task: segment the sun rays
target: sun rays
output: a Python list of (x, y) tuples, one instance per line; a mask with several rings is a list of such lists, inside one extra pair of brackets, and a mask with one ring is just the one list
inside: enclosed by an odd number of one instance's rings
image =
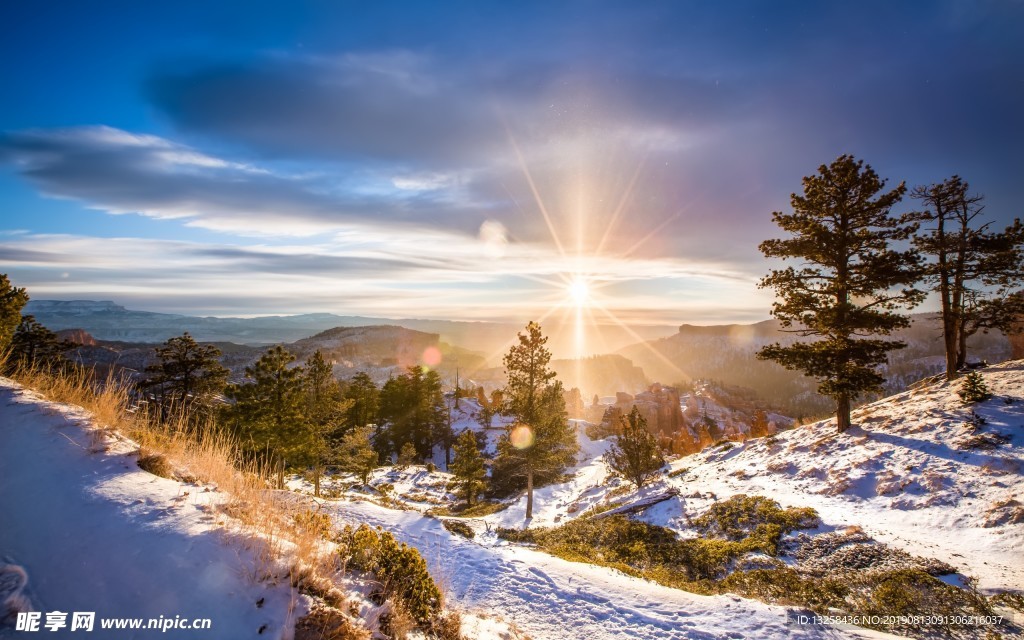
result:
[[(588, 181), (604, 186), (599, 175), (584, 176), (582, 170), (572, 184), (566, 186), (567, 193), (557, 194), (566, 204), (560, 208), (546, 201), (514, 136), (506, 126), (509, 141), (543, 223), (566, 268), (554, 273), (551, 278), (531, 277), (548, 291), (536, 303), (548, 305), (537, 321), (542, 322), (553, 316), (559, 319), (554, 337), (560, 341), (566, 331), (571, 331), (578, 370), (581, 358), (609, 350), (603, 343), (601, 327), (611, 325), (626, 332), (682, 377), (684, 373), (654, 349), (625, 322), (616, 315), (614, 296), (602, 291), (613, 285), (621, 285), (628, 281), (619, 273), (601, 271), (598, 267), (604, 262), (615, 262), (633, 257), (687, 211), (685, 207), (660, 222), (636, 241), (620, 252), (609, 252), (613, 239), (625, 236), (620, 227), (624, 221), (637, 219), (630, 215), (636, 189), (642, 175), (647, 158), (645, 153), (640, 159), (620, 193), (610, 200), (614, 206), (589, 201)], [(561, 236), (558, 229), (570, 231), (570, 237)], [(516, 203), (521, 215), (529, 215), (522, 206)]]

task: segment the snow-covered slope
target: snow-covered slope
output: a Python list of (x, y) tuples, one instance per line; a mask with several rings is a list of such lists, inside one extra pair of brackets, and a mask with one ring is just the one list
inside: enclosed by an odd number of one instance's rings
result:
[[(45, 402), (6, 379), (0, 378), (0, 565), (15, 567), (7, 575), (27, 575), (27, 585), (8, 580), (0, 600), (43, 613), (50, 612), (95, 612), (93, 632), (51, 632), (41, 628), (40, 634), (53, 637), (128, 638), (290, 638), (293, 591), (285, 581), (274, 586), (256, 579), (261, 567), (247, 546), (219, 526), (216, 505), (224, 495), (193, 485), (157, 477), (138, 469), (131, 444), (103, 437), (87, 428), (87, 415), (64, 406)], [(120, 631), (100, 629), (102, 618), (144, 618), (160, 618), (210, 619), (210, 631), (187, 629)], [(13, 630), (15, 611), (0, 611), (0, 637), (20, 637), (25, 634)]]
[[(1024, 588), (1024, 401), (1024, 361), (1014, 361), (980, 370), (993, 398), (972, 406), (964, 406), (956, 392), (961, 382), (934, 381), (855, 410), (853, 429), (839, 436), (832, 419), (726, 449), (714, 448), (674, 462), (671, 468), (689, 470), (665, 481), (681, 491), (679, 511), (693, 513), (707, 508), (709, 493), (720, 499), (739, 493), (767, 495), (787, 506), (810, 506), (818, 510), (825, 522), (834, 526), (859, 525), (871, 536), (916, 554), (938, 558), (979, 579), (981, 588)], [(986, 423), (972, 418), (972, 412)]]

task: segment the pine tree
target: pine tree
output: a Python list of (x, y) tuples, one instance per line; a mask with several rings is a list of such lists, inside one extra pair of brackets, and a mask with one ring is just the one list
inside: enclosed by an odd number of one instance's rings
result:
[(938, 296), (940, 304), (947, 379), (951, 381), (966, 363), (966, 340), (980, 329), (995, 328), (1006, 330), (1011, 327), (1015, 318), (1024, 314), (1024, 307), (1012, 297), (1015, 289), (1024, 283), (1024, 228), (1019, 219), (1001, 232), (989, 232), (990, 223), (981, 224), (977, 221), (984, 209), (983, 196), (969, 193), (969, 184), (957, 175), (940, 183), (915, 188), (912, 195), (927, 208), (917, 216), (926, 224), (932, 224), (912, 239), (916, 249), (930, 258), (924, 269), (925, 281)]
[(278, 488), (283, 488), (285, 463), (293, 457), (301, 458), (305, 422), (304, 407), (305, 403), (304, 372), (302, 367), (289, 367), (296, 357), (280, 346), (270, 348), (253, 366), (245, 368), (246, 383), (228, 386), (227, 396), (235, 402), (227, 411), (228, 422), (233, 425), (242, 443), (253, 453), (268, 456), (276, 469)]
[(486, 487), (486, 471), (483, 458), (480, 453), (475, 435), (472, 431), (466, 430), (461, 433), (454, 445), (455, 457), (449, 469), (456, 478), (455, 485), (460, 488), (466, 500), (467, 507), (472, 505), (478, 493)]
[(165, 406), (174, 405), (196, 407), (211, 407), (215, 396), (224, 390), (229, 371), (218, 363), (222, 352), (212, 344), (200, 345), (186, 331), (183, 335), (169, 339), (154, 351), (159, 362), (146, 367), (146, 372), (151, 374), (144, 385), (157, 389)]
[(411, 443), (419, 459), (431, 458), (434, 443), (444, 437), (444, 430), (447, 424), (447, 412), (440, 378), (436, 371), (425, 371), (420, 366), (408, 367), (406, 373), (387, 381), (380, 392), (379, 420), (388, 427), (377, 443), (384, 456), (401, 451), (405, 444)]
[(406, 442), (399, 451), (397, 459), (397, 465), (404, 468), (416, 463), (418, 455), (415, 446), (410, 442)]
[(305, 411), (305, 429), (304, 442), (301, 447), (303, 455), (312, 471), (315, 496), (320, 496), (320, 482), (325, 468), (335, 457), (335, 449), (347, 430), (347, 413), (352, 401), (343, 399), (341, 389), (333, 375), (333, 368), (324, 358), (319, 349), (305, 363), (304, 383), (306, 396)]
[(519, 344), (512, 346), (503, 360), (507, 381), (504, 394), (503, 412), (515, 418), (515, 424), (510, 425), (499, 441), (497, 466), (504, 472), (526, 480), (527, 499), (526, 518), (532, 519), (534, 479), (552, 480), (574, 462), (578, 447), (574, 430), (568, 422), (562, 390), (562, 385), (549, 365), (551, 355), (545, 346), (547, 338), (543, 336), (539, 324), (530, 321), (525, 333), (518, 333)]
[(963, 382), (958, 392), (958, 394), (965, 405), (983, 401), (991, 397), (991, 395), (980, 373), (976, 371), (972, 371), (968, 375), (964, 377)]
[(621, 432), (606, 454), (606, 459), (609, 465), (614, 471), (634, 484), (638, 490), (665, 465), (655, 436), (648, 431), (646, 420), (635, 405), (629, 414), (620, 418)]
[(880, 194), (885, 184), (870, 167), (847, 155), (819, 168), (819, 174), (803, 179), (804, 196), (791, 195), (793, 213), (773, 212), (773, 220), (792, 237), (764, 241), (759, 248), (766, 257), (802, 260), (804, 267), (774, 270), (759, 283), (762, 288), (773, 288), (782, 301), (774, 303), (772, 313), (785, 328), (802, 336), (818, 336), (819, 340), (788, 345), (772, 344), (759, 351), (758, 358), (774, 360), (789, 369), (799, 370), (819, 380), (818, 392), (835, 400), (838, 431), (843, 433), (850, 427), (851, 402), (863, 393), (880, 389), (883, 380), (875, 368), (886, 361), (886, 352), (906, 346), (901, 342), (868, 337), (891, 334), (894, 330), (909, 326), (909, 318), (896, 312), (899, 308), (912, 306), (923, 300), (923, 293), (912, 288), (919, 275), (917, 255), (893, 249), (892, 243), (907, 240), (917, 228), (909, 216), (891, 217), (890, 210), (905, 194), (904, 184)]
[(63, 353), (74, 347), (72, 343), (58, 339), (54, 333), (36, 321), (32, 315), (25, 315), (21, 320), (14, 332), (10, 345), (9, 363), (21, 366), (40, 366), (49, 367), (59, 362), (63, 358)]
[(353, 402), (347, 412), (349, 425), (361, 427), (376, 423), (380, 405), (380, 392), (370, 376), (364, 372), (358, 372), (349, 382), (345, 390), (345, 398)]
[(477, 399), (481, 408), (478, 413), (478, 422), (485, 428), (490, 428), (492, 424), (494, 416), (500, 411), (504, 400), (503, 394), (500, 389), (493, 390), (489, 398), (486, 394), (482, 386), (477, 388), (476, 393)]
[(21, 321), (21, 311), (29, 299), (25, 289), (13, 287), (6, 274), (0, 274), (0, 353), (4, 352), (9, 347), (15, 331)]
[(368, 484), (370, 475), (377, 465), (378, 457), (371, 444), (371, 426), (358, 426), (343, 437), (338, 448), (338, 466), (343, 472), (355, 474), (359, 477), (363, 485)]

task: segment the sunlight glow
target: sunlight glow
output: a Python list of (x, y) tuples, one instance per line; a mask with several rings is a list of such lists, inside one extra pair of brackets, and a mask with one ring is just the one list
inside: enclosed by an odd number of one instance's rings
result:
[(567, 291), (574, 304), (578, 307), (586, 306), (590, 299), (590, 286), (586, 280), (577, 276), (567, 286)]

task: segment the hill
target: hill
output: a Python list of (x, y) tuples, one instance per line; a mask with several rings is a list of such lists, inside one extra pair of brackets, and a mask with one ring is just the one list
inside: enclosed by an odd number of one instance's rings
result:
[[(644, 369), (649, 378), (666, 383), (707, 379), (752, 389), (782, 412), (798, 417), (827, 415), (833, 408), (832, 402), (816, 393), (816, 382), (798, 372), (790, 371), (772, 362), (757, 360), (755, 354), (763, 346), (776, 342), (787, 344), (799, 338), (794, 334), (783, 331), (777, 321), (769, 320), (749, 325), (725, 325), (709, 326), (681, 325), (675, 335), (626, 347), (617, 351)], [(885, 395), (899, 392), (912, 382), (943, 371), (944, 363), (936, 314), (917, 314), (912, 317), (912, 327), (893, 334), (893, 339), (905, 342), (908, 347), (890, 353), (889, 363), (881, 371), (886, 378)], [(999, 362), (1010, 357), (1010, 342), (999, 332), (974, 335), (968, 343), (971, 361)]]
[[(81, 329), (101, 340), (141, 343), (159, 343), (187, 331), (197, 340), (207, 342), (231, 342), (250, 345), (263, 345), (292, 342), (338, 327), (393, 325), (412, 330), (437, 334), (441, 341), (484, 354), (492, 366), (500, 363), (500, 356), (515, 339), (516, 332), (522, 330), (525, 323), (446, 320), (411, 318), (384, 318), (315, 313), (253, 317), (202, 317), (127, 309), (111, 301), (71, 300), (33, 300), (25, 306), (24, 313), (34, 315), (38, 321), (52, 330)], [(602, 350), (610, 351), (634, 342), (637, 336), (647, 339), (671, 334), (673, 327), (657, 325), (639, 325), (626, 329), (611, 324), (593, 327), (595, 344), (603, 344)], [(573, 332), (553, 319), (545, 323), (546, 333), (551, 336), (550, 348), (559, 353), (573, 353), (575, 349)]]

